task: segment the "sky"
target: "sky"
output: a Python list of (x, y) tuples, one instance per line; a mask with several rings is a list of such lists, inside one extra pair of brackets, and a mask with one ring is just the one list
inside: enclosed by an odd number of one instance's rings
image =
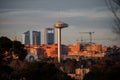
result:
[[(94, 32), (93, 36), (92, 34), (93, 42), (96, 43), (106, 45), (113, 45), (113, 44), (117, 45), (119, 44), (116, 38), (116, 33), (115, 35), (112, 31), (112, 27), (114, 26), (113, 20), (113, 16), (111, 12), (108, 9), (106, 5), (104, 0), (0, 0), (0, 36), (6, 36), (10, 38), (11, 39), (13, 39), (13, 36), (17, 35), (17, 39), (21, 41), (22, 36), (21, 35), (25, 32), (29, 30), (29, 31), (33, 31), (33, 30), (37, 31), (41, 31), (42, 38), (42, 42), (43, 44), (44, 35), (43, 37), (44, 29), (48, 27), (49, 27), (53, 28), (54, 26), (53, 25), (59, 20), (68, 24), (70, 26), (67, 28), (62, 29), (62, 44), (74, 44), (81, 41), (82, 38), (84, 42), (89, 42), (89, 34), (83, 34), (79, 32)], [(55, 42), (57, 39), (57, 35), (56, 37), (55, 35), (56, 39)], [(54, 33), (57, 34), (57, 31)]]

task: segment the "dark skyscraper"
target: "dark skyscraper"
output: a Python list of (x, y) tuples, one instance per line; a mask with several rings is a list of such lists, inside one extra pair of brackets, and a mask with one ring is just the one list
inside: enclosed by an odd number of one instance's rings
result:
[(23, 33), (23, 38), (22, 41), (23, 39), (23, 44), (28, 45), (30, 45), (30, 31), (27, 31)]
[(44, 40), (46, 44), (51, 45), (49, 44), (54, 44), (54, 32), (55, 34), (54, 28), (46, 28), (45, 31), (45, 37), (44, 35), (45, 39), (46, 40)]
[(35, 45), (40, 45), (41, 43), (41, 33), (38, 31), (32, 31), (32, 44)]

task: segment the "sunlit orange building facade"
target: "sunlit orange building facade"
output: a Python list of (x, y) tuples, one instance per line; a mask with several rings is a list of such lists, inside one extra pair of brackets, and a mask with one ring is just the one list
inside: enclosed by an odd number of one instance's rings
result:
[[(106, 55), (102, 52), (105, 52), (107, 49), (107, 47), (102, 47), (102, 45), (100, 44), (95, 44), (91, 46), (90, 45), (86, 45), (85, 48), (87, 49), (83, 50), (85, 51), (81, 50), (81, 44), (79, 43), (77, 43), (73, 45), (67, 45), (69, 46), (64, 45), (60, 45), (62, 46), (61, 51), (62, 49), (61, 53), (61, 57), (62, 55), (71, 56), (76, 56), (91, 57), (103, 57)], [(44, 44), (42, 44), (38, 46), (33, 46), (27, 47), (27, 50), (32, 53), (35, 54), (37, 54), (39, 58), (46, 57), (53, 57), (53, 58), (57, 57), (57, 44), (48, 45)]]
[(103, 57), (106, 55), (102, 52), (104, 52), (108, 49), (105, 47), (101, 47), (103, 46), (99, 44), (89, 45), (87, 44), (85, 47), (87, 48), (83, 51), (81, 51), (81, 49), (80, 45), (81, 47), (80, 43), (77, 43), (77, 44), (69, 46), (70, 50), (68, 53), (69, 56), (77, 56), (90, 57), (100, 57), (98, 58)]

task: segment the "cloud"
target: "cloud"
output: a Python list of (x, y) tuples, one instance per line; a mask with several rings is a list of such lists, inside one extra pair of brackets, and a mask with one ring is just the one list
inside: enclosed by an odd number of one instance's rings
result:
[[(4, 33), (7, 35), (9, 35), (10, 34), (5, 32), (9, 31), (7, 32), (18, 32), (18, 34), (22, 33), (27, 30), (42, 30), (46, 27), (53, 27), (53, 24), (59, 19), (63, 21), (64, 22), (69, 24), (69, 27), (65, 29), (62, 30), (62, 31), (63, 43), (71, 43), (69, 42), (75, 43), (76, 39), (80, 37), (79, 33), (77, 32), (82, 31), (95, 31), (96, 33), (95, 38), (102, 37), (110, 36), (113, 34), (108, 30), (110, 30), (111, 22), (112, 17), (111, 14), (109, 16), (109, 10), (107, 10), (107, 8), (104, 2), (104, 0), (33, 0), (1, 0), (0, 7), (0, 32)], [(88, 39), (88, 36), (87, 37)]]
[(49, 9), (53, 10), (60, 9), (64, 10), (71, 9), (79, 9), (83, 8), (81, 9), (85, 8), (83, 9), (89, 9), (87, 8), (92, 9), (94, 5), (95, 7), (98, 6), (103, 6), (104, 0), (88, 0), (90, 1), (86, 0), (73, 0), (75, 1), (71, 0), (33, 0), (35, 1), (31, 0), (1, 0), (0, 5), (0, 9), (38, 9), (43, 8), (41, 9), (46, 9), (50, 10)]
[[(59, 18), (62, 19), (64, 19), (69, 18), (67, 19), (79, 18), (85, 20), (83, 19), (90, 20), (94, 20), (103, 19), (110, 18), (110, 16), (109, 16), (104, 12), (99, 12), (99, 13), (93, 10), (74, 10), (58, 11), (44, 10), (40, 9), (42, 10), (26, 10), (22, 9), (24, 10), (11, 10), (13, 11), (8, 10), (8, 12), (6, 12), (7, 10), (4, 11), (7, 13), (1, 14), (0, 13), (1, 22), (0, 24), (11, 24), (9, 23), (14, 24), (39, 24), (39, 22), (46, 19), (47, 21), (47, 19), (50, 20), (52, 19), (53, 21)], [(5, 20), (2, 19), (4, 18)]]

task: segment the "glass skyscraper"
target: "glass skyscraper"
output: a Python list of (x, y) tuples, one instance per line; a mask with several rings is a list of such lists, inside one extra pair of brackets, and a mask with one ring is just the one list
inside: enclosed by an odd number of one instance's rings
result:
[(41, 35), (40, 31), (32, 31), (32, 44), (35, 45), (40, 45), (41, 43)]
[(23, 33), (23, 40), (22, 38), (23, 42), (22, 40), (23, 44), (28, 45), (30, 45), (30, 31), (27, 31)]
[(52, 44), (54, 44), (55, 40), (54, 42), (54, 32), (55, 34), (54, 28), (46, 28), (45, 31), (45, 37), (44, 35), (45, 39), (44, 42), (49, 45)]

